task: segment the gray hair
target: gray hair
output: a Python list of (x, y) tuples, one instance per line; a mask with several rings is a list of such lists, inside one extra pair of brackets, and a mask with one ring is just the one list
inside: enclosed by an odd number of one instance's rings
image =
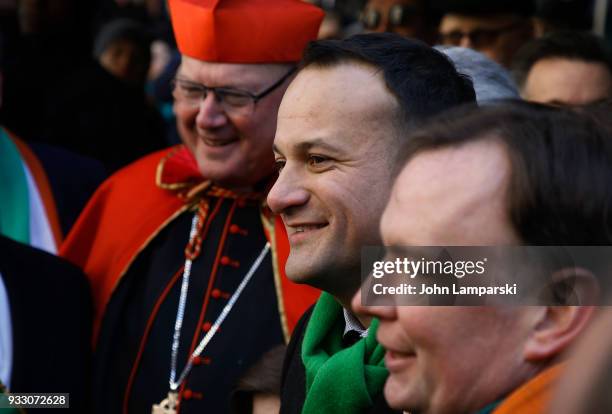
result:
[(435, 48), (445, 54), (454, 64), (458, 72), (468, 76), (472, 79), (478, 104), (481, 105), (504, 99), (521, 99), (518, 90), (508, 71), (500, 65), (487, 57), (481, 53), (471, 49), (461, 47), (437, 45)]

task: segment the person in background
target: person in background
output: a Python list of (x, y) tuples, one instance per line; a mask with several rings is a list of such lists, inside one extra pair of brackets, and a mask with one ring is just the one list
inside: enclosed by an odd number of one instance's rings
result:
[(231, 414), (278, 414), (280, 407), (280, 386), (283, 361), (286, 350), (286, 345), (279, 345), (266, 352), (253, 366), (249, 368), (239, 380), (236, 387), (231, 396)]
[(169, 6), (181, 59), (173, 89), (178, 129), (184, 144), (148, 155), (116, 173), (98, 189), (62, 247), (61, 254), (82, 268), (90, 279), (94, 296), (96, 354), (94, 362), (94, 413), (140, 413), (179, 409), (184, 414), (204, 412), (227, 413), (231, 390), (242, 373), (266, 351), (287, 340), (300, 315), (319, 296), (318, 290), (289, 283), (283, 272), (288, 247), (282, 222), (264, 205), (265, 196), (275, 177), (272, 147), (278, 106), (307, 42), (315, 39), (324, 12), (300, 0), (223, 0), (215, 2), (195, 2), (191, 0), (169, 0)]
[[(404, 152), (407, 161), (396, 181), (380, 223), (383, 244), (401, 252), (402, 246), (599, 246), (612, 244), (610, 189), (612, 182), (612, 142), (609, 133), (587, 118), (570, 111), (520, 103), (462, 109), (436, 118), (431, 125), (412, 135)], [(385, 386), (385, 397), (392, 407), (422, 414), (511, 414), (545, 414), (555, 384), (562, 373), (567, 351), (583, 334), (596, 312), (596, 307), (583, 296), (596, 287), (595, 278), (606, 278), (608, 274), (596, 274), (575, 287), (580, 307), (563, 299), (537, 306), (498, 305), (457, 307), (441, 306), (364, 306), (360, 292), (353, 299), (353, 307), (357, 312), (381, 320), (376, 336), (386, 350), (385, 362), (390, 374)]]
[(22, 243), (30, 245), (56, 255), (60, 245), (91, 195), (106, 177), (106, 171), (101, 163), (61, 149), (35, 143), (29, 144), (20, 139), (10, 131), (0, 125), (0, 197), (2, 204), (0, 211), (0, 234)]
[(442, 14), (439, 30), (439, 40), (442, 45), (469, 47), (478, 51), (505, 67), (509, 67), (513, 57), (520, 47), (534, 37), (532, 18), (534, 7), (533, 0), (433, 0), (433, 7)]
[(435, 43), (437, 39), (437, 29), (440, 19), (440, 15), (431, 8), (431, 3), (427, 0), (369, 0), (366, 4), (361, 14), (361, 21), (366, 31), (379, 32), (391, 32), (410, 37), (416, 38), (422, 40), (431, 45)]
[(94, 56), (102, 67), (115, 77), (128, 84), (143, 89), (146, 81), (151, 60), (151, 45), (152, 41), (144, 25), (135, 21), (123, 18), (112, 21), (103, 27), (96, 37), (93, 50)]
[(568, 31), (548, 34), (525, 45), (516, 55), (512, 65), (512, 73), (520, 89), (522, 97), (527, 100), (540, 103), (560, 106), (565, 105), (575, 106), (588, 104), (612, 98), (612, 55), (602, 39), (592, 34), (584, 32), (574, 32)]
[(157, 78), (149, 83), (149, 90), (157, 104), (166, 126), (166, 139), (169, 146), (179, 144), (181, 140), (177, 130), (176, 117), (173, 106), (174, 106), (173, 87), (172, 82), (180, 65), (181, 60), (181, 56), (178, 50), (173, 50), (170, 60), (164, 69)]
[(45, 127), (44, 116), (50, 91), (58, 85), (65, 85), (63, 79), (70, 76), (90, 59), (88, 52), (90, 38), (88, 30), (91, 12), (91, 3), (61, 0), (51, 2), (24, 0), (0, 3), (0, 120), (0, 156), (0, 199), (3, 205), (0, 209), (0, 234), (55, 254), (61, 243), (89, 198), (107, 175), (107, 170), (99, 161), (53, 146), (38, 142)]
[(536, 38), (540, 37), (548, 33), (559, 31), (590, 31), (593, 27), (595, 0), (535, 0), (536, 8), (534, 19), (534, 33)]
[(75, 72), (91, 62), (91, 47), (93, 35), (91, 27), (96, 2), (76, 0), (55, 0), (51, 1), (31, 0), (18, 0), (16, 4), (16, 17), (19, 36), (10, 37), (2, 49), (6, 52), (2, 59), (3, 82), (0, 115), (0, 123), (12, 131), (27, 142), (42, 141), (43, 132), (45, 128), (44, 115), (49, 107), (55, 105), (56, 88), (69, 86)]
[(59, 84), (53, 98), (54, 104), (49, 106), (43, 119), (44, 125), (42, 139), (46, 143), (62, 147), (103, 162), (109, 172), (113, 172), (144, 155), (166, 147), (164, 120), (145, 94), (145, 83), (150, 61), (150, 39), (144, 27), (139, 23), (125, 19), (110, 22), (102, 28), (95, 40), (93, 54), (95, 60), (75, 73), (69, 82)]
[(319, 39), (337, 39), (343, 37), (343, 30), (342, 19), (341, 15), (337, 12), (333, 10), (329, 10), (325, 12), (325, 16), (321, 24), (317, 37)]
[[(69, 412), (76, 413), (89, 412), (89, 403), (91, 379), (91, 296), (87, 279), (78, 268), (57, 257), (0, 235), (0, 394), (3, 386), (12, 393), (69, 393)], [(35, 410), (42, 413), (54, 413), (57, 409), (49, 407)]]
[(295, 282), (312, 286), (324, 291), (315, 305), (301, 319), (289, 345), (282, 378), (281, 413), (383, 413), (391, 411), (382, 398), (382, 386), (387, 374), (382, 358), (384, 352), (368, 329), (368, 321), (356, 318), (350, 310), (350, 300), (360, 284), (361, 246), (380, 243), (377, 224), (387, 199), (393, 178), (398, 150), (410, 129), (425, 119), (459, 104), (475, 101), (471, 80), (457, 72), (448, 58), (422, 42), (392, 33), (367, 33), (340, 40), (323, 40), (309, 43), (298, 74), (285, 93), (279, 111), (273, 148), (280, 175), (266, 198), (270, 208), (282, 217), (291, 248), (285, 267), (288, 277)]
[(450, 58), (459, 72), (468, 76), (472, 79), (474, 86), (477, 101), (479, 105), (491, 103), (504, 99), (520, 99), (520, 95), (510, 74), (506, 69), (481, 53), (471, 49), (461, 47), (447, 46), (434, 46), (439, 50)]
[[(0, 234), (14, 240), (54, 254), (58, 252), (61, 243), (90, 197), (96, 189), (106, 177), (107, 173), (103, 165), (95, 160), (80, 156), (71, 152), (38, 143), (26, 143), (0, 123), (0, 197), (2, 204), (0, 211)], [(2, 84), (0, 80), (0, 97), (2, 94)]]

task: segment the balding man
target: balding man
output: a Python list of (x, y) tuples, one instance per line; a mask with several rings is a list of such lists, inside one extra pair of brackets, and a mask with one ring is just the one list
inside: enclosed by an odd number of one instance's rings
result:
[[(437, 119), (436, 124), (410, 137), (407, 163), (395, 183), (380, 225), (383, 243), (399, 253), (407, 246), (534, 246), (611, 245), (609, 191), (612, 175), (612, 142), (608, 134), (587, 119), (568, 111), (515, 105), (506, 107), (492, 107), (463, 111)], [(376, 337), (386, 349), (385, 362), (390, 374), (385, 386), (385, 396), (391, 407), (422, 414), (524, 413), (544, 413), (552, 388), (560, 374), (566, 350), (583, 332), (594, 312), (593, 302), (583, 301), (584, 306), (573, 306), (562, 299), (539, 306), (401, 306), (397, 295), (392, 299), (398, 306), (364, 306), (358, 293), (353, 300), (353, 306), (359, 313), (381, 319)]]

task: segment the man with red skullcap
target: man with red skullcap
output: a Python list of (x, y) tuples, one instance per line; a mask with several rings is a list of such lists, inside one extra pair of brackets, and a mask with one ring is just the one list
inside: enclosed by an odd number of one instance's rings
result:
[(169, 0), (171, 17), (182, 60), (175, 80), (174, 93), (178, 128), (184, 145), (147, 156), (115, 174), (97, 191), (62, 248), (63, 255), (82, 267), (90, 278), (95, 298), (95, 324), (94, 411), (108, 413), (227, 412), (230, 391), (237, 378), (267, 350), (286, 340), (300, 315), (317, 297), (317, 290), (290, 284), (283, 273), (288, 249), (284, 227), (265, 205), (265, 195), (272, 182), (274, 157), (271, 151), (279, 103), (307, 42), (315, 38), (323, 13), (315, 7), (299, 0)]

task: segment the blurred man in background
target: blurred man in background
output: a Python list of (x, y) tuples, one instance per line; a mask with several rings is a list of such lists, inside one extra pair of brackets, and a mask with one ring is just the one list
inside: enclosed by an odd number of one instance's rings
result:
[(612, 55), (603, 40), (594, 35), (583, 32), (556, 32), (532, 41), (527, 44), (517, 53), (512, 66), (512, 71), (524, 99), (535, 102), (554, 105), (583, 105), (605, 100), (612, 97)]
[(370, 0), (366, 4), (361, 14), (361, 21), (366, 31), (383, 32), (391, 32), (410, 37), (416, 38), (424, 41), (429, 44), (433, 45), (437, 39), (437, 29), (440, 19), (440, 15), (431, 6), (430, 0)]
[(478, 104), (481, 105), (491, 103), (503, 99), (520, 99), (520, 96), (513, 80), (508, 70), (479, 52), (468, 48), (452, 46), (436, 46), (434, 47), (447, 55), (453, 62), (459, 72), (468, 76), (472, 79)]
[(439, 27), (440, 44), (447, 45), (468, 47), (479, 51), (505, 67), (509, 67), (515, 53), (522, 45), (533, 37), (533, 27), (531, 18), (535, 9), (532, 0), (434, 0), (433, 5), (443, 15)]

